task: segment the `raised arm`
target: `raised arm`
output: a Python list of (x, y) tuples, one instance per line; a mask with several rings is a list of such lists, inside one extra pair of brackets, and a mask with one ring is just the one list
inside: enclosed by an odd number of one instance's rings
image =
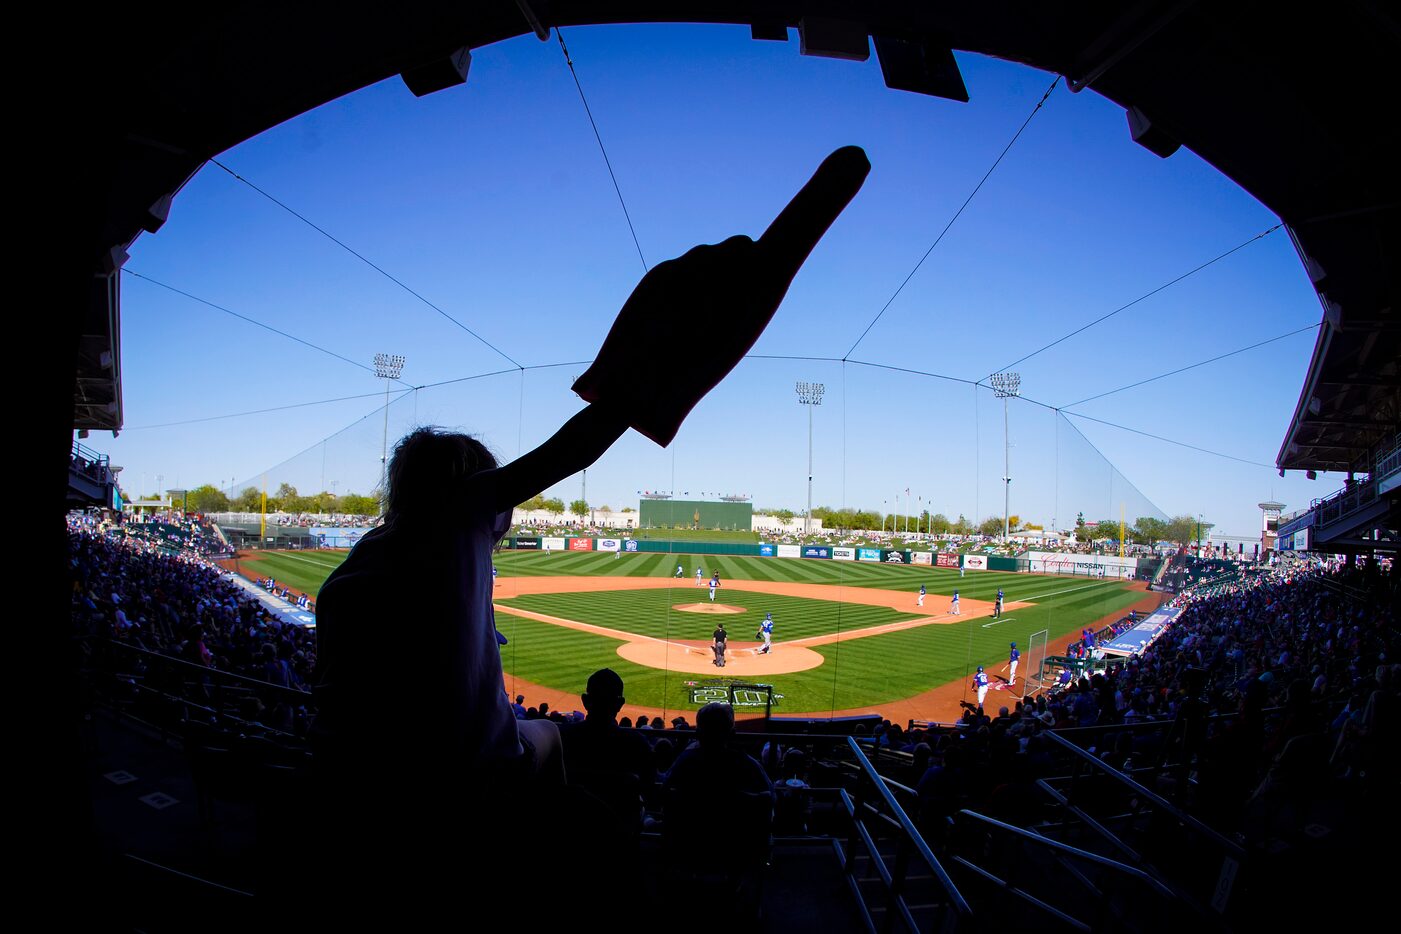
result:
[[(617, 317), (593, 365), (576, 382), (573, 389), (592, 405), (569, 420), (549, 441), (510, 464), (471, 479), (497, 511), (509, 509), (596, 461), (629, 426), (666, 447), (691, 409), (731, 371), (764, 330), (809, 254), (861, 187), (871, 167), (862, 149), (846, 146), (829, 155), (809, 181), (785, 207), (758, 241), (739, 235), (720, 244), (697, 246), (679, 258), (659, 264), (643, 277)], [(692, 334), (698, 322), (706, 330), (706, 351), (651, 392), (638, 392), (630, 374), (636, 359), (657, 347), (671, 346)]]
[(626, 419), (606, 403), (594, 403), (573, 416), (549, 439), (538, 447), (502, 467), (478, 475), (468, 482), (473, 485), (480, 484), (496, 512), (509, 510), (567, 477), (593, 464), (628, 428)]

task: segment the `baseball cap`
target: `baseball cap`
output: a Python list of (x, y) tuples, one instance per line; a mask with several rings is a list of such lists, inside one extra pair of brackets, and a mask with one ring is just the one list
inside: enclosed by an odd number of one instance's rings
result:
[(980, 673), (984, 671), (984, 667), (982, 666), (978, 666), (976, 671), (980, 672)]

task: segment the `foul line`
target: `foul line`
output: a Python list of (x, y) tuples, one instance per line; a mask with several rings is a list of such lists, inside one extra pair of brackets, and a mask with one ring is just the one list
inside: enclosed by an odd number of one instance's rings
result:
[(1029, 602), (1035, 600), (1039, 600), (1051, 596), (1075, 592), (1086, 589), (1104, 586), (1105, 585), (1097, 582), (1073, 588), (1045, 593), (1021, 598), (1021, 602)]
[[(302, 555), (294, 554), (286, 551), (276, 550), (272, 550), (269, 554), (301, 560), (324, 569), (333, 569), (338, 566), (340, 562), (333, 564), (321, 561)], [(242, 560), (248, 560), (255, 563), (264, 559), (250, 557)]]

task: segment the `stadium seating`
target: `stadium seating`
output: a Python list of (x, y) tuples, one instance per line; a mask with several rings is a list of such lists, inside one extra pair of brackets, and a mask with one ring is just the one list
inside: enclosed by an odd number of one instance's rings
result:
[[(1367, 838), (1367, 819), (1396, 785), (1398, 672), (1394, 577), (1375, 570), (1326, 570), (1292, 564), (1245, 576), (1231, 562), (1193, 561), (1178, 620), (1143, 656), (1031, 698), (998, 717), (969, 709), (958, 724), (892, 724), (875, 716), (811, 724), (769, 722), (785, 732), (738, 732), (733, 741), (766, 767), (778, 799), (685, 802), (606, 771), (574, 776), (568, 831), (585, 835), (616, 864), (696, 892), (711, 921), (734, 924), (793, 898), (794, 872), (847, 882), (810, 895), (853, 928), (897, 918), (924, 929), (980, 923), (1063, 923), (1146, 931), (1218, 920), (1240, 923), (1269, 908), (1268, 873), (1291, 877), (1320, 856)], [(219, 569), (199, 557), (199, 539), (153, 524), (147, 535), (73, 529), (74, 611), (86, 635), (92, 689), (104, 731), (144, 730), (180, 746), (196, 796), (190, 805), (216, 848), (250, 833), (257, 842), (242, 858), (256, 865), (210, 899), (278, 891), (296, 872), (313, 758), (306, 737), (316, 711), (311, 694), (270, 681), (259, 649), (274, 640), (293, 686), (309, 679), (316, 647), (305, 631), (284, 630), (237, 594)], [(695, 733), (681, 727), (636, 730), (652, 748), (661, 774)], [(696, 860), (714, 840), (722, 814), (724, 860)], [(142, 864), (138, 884), (155, 886), (162, 872)], [(781, 876), (786, 888), (762, 884)]]

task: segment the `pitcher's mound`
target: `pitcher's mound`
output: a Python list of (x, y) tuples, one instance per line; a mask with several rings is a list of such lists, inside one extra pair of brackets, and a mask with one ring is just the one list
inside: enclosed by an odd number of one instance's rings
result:
[(673, 609), (683, 612), (710, 614), (735, 614), (747, 612), (747, 608), (719, 603), (712, 603), (708, 602), (702, 602), (673, 605)]

